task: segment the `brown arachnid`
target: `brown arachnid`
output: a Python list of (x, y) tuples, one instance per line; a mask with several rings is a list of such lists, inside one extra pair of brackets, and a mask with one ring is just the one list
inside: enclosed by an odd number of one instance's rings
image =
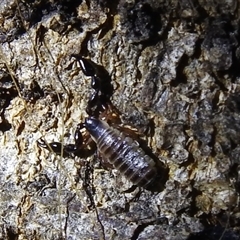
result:
[(103, 112), (111, 103), (110, 99), (113, 93), (113, 87), (109, 75), (104, 71), (99, 71), (93, 62), (77, 55), (73, 55), (78, 61), (84, 74), (87, 76), (91, 76), (91, 87), (95, 90), (88, 103), (86, 110), (89, 116), (86, 118), (84, 123), (80, 123), (77, 128), (75, 134), (75, 144), (63, 145), (59, 142), (46, 143), (43, 139), (38, 140), (38, 145), (42, 147), (53, 151), (59, 155), (62, 151), (64, 155), (76, 154), (80, 149), (83, 143), (83, 138), (80, 131), (83, 127), (87, 130), (96, 144), (98, 150), (104, 159), (108, 159), (109, 163), (122, 173), (123, 175), (135, 185), (153, 191), (161, 191), (166, 181), (167, 169), (158, 159), (153, 159), (153, 157), (146, 153), (146, 151), (140, 146), (139, 142), (122, 132), (108, 125), (108, 123), (99, 119), (100, 112)]

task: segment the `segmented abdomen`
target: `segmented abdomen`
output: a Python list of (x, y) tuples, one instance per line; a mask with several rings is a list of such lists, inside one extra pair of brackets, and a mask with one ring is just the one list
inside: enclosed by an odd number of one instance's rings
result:
[[(112, 128), (106, 123), (92, 117), (86, 120), (86, 127), (89, 131), (97, 145), (98, 149), (105, 159), (106, 157), (110, 163), (123, 174), (124, 174), (126, 178), (133, 182), (136, 185), (144, 187), (148, 186), (155, 178), (157, 174), (157, 168), (155, 163), (153, 159), (146, 155), (144, 151), (140, 148), (138, 143), (132, 139), (126, 136), (118, 130)], [(89, 124), (91, 125), (89, 128)], [(94, 129), (93, 124), (95, 127)]]

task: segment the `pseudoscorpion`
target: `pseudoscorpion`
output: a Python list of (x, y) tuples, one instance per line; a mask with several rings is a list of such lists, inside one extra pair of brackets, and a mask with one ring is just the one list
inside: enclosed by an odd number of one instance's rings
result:
[(166, 173), (166, 167), (160, 162), (158, 163), (146, 153), (140, 146), (138, 142), (122, 132), (110, 126), (105, 122), (99, 119), (100, 112), (105, 110), (110, 102), (110, 98), (113, 92), (113, 88), (107, 75), (100, 73), (94, 63), (77, 55), (73, 55), (79, 62), (83, 72), (87, 76), (91, 76), (92, 78), (91, 86), (95, 91), (88, 103), (87, 112), (90, 116), (86, 118), (84, 123), (79, 124), (75, 133), (75, 144), (70, 144), (62, 146), (62, 144), (58, 142), (47, 143), (42, 139), (38, 140), (38, 145), (45, 148), (50, 149), (58, 154), (61, 153), (61, 148), (63, 148), (63, 153), (68, 154), (77, 152), (83, 143), (83, 138), (80, 130), (85, 127), (95, 142), (99, 151), (104, 159), (108, 159), (109, 163), (113, 165), (118, 170), (129, 180), (135, 185), (149, 189), (155, 189), (152, 185), (160, 186), (164, 185)]

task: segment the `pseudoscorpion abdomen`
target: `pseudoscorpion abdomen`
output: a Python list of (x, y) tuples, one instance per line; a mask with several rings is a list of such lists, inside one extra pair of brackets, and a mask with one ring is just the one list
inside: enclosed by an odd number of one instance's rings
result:
[(93, 117), (90, 117), (85, 120), (85, 126), (91, 135), (94, 141), (96, 142), (98, 149), (104, 158), (105, 158), (129, 180), (133, 182), (134, 184), (142, 187), (146, 187), (155, 180), (158, 172), (155, 161), (149, 156), (140, 148), (138, 143), (132, 139), (126, 136), (118, 130), (112, 128), (105, 122), (100, 120)]

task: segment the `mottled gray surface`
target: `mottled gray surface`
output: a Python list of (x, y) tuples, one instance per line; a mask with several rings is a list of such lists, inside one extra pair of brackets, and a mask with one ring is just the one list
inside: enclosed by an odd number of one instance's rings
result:
[[(0, 39), (1, 43), (0, 76), (0, 140), (1, 144), (0, 157), (0, 213), (0, 239), (142, 239), (195, 239), (202, 237), (212, 239), (238, 239), (240, 214), (239, 207), (240, 107), (239, 37), (238, 33), (239, 5), (237, 1), (209, 1), (174, 0), (170, 1), (97, 1), (48, 2), (36, 1), (32, 4), (19, 0), (6, 0), (0, 2)], [(119, 111), (122, 123), (136, 127), (145, 138), (153, 152), (169, 169), (169, 176), (162, 192), (152, 192), (142, 189), (129, 190), (133, 185), (115, 170), (105, 169), (100, 163), (97, 155), (86, 158), (73, 158), (57, 156), (53, 153), (38, 147), (36, 141), (42, 136), (48, 141), (73, 142), (74, 129), (87, 115), (85, 110), (91, 92), (90, 79), (84, 75), (71, 54), (79, 54), (106, 68), (111, 77), (115, 90), (111, 101)], [(34, 80), (40, 87), (34, 95), (29, 95)], [(143, 135), (150, 129), (151, 134)]]

